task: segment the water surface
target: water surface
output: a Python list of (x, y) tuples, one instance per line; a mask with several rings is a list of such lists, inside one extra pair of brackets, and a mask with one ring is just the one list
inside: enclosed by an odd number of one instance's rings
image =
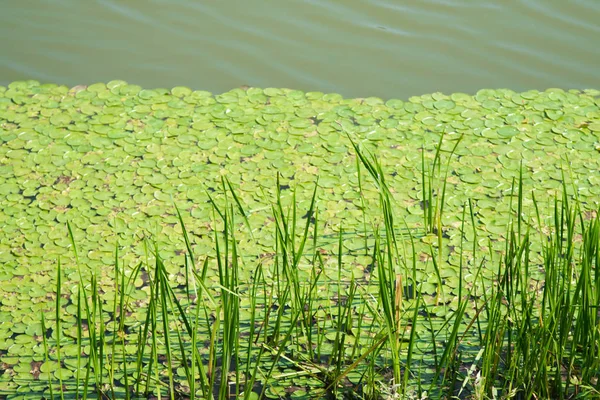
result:
[(347, 97), (379, 96), (385, 98), (402, 98), (434, 91), (472, 93), (481, 88), (544, 89), (549, 87), (574, 88), (600, 87), (600, 45), (600, 2), (595, 0), (422, 0), (318, 1), (314, 0), (273, 2), (250, 0), (206, 1), (109, 0), (99, 1), (50, 0), (3, 1), (0, 17), (0, 83), (4, 85), (15, 80), (29, 79), (73, 85), (121, 79), (147, 87), (170, 87), (182, 85), (218, 93), (243, 85), (337, 92)]

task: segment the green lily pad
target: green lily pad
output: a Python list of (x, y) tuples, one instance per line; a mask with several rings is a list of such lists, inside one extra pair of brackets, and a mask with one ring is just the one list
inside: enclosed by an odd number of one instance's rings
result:
[(518, 135), (519, 133), (518, 129), (515, 128), (511, 126), (504, 126), (506, 127), (498, 128), (497, 132), (499, 136), (505, 138), (509, 138)]

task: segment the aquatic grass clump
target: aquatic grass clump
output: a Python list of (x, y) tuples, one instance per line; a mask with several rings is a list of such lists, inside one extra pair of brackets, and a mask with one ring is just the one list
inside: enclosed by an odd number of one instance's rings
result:
[[(339, 267), (336, 280), (323, 280), (324, 256), (316, 247), (308, 255), (303, 251), (311, 232), (317, 236), (318, 212), (311, 202), (303, 231), (294, 234), (297, 208), (285, 212), (280, 202), (272, 206), (276, 224), (276, 263), (269, 271), (259, 262), (250, 280), (240, 282), (233, 203), (221, 208), (214, 204), (214, 217), (223, 219), (223, 230), (214, 236), (218, 258), (205, 257), (197, 268), (191, 246), (186, 256), (188, 279), (182, 287), (172, 284), (157, 246), (147, 246), (149, 260), (127, 273), (119, 267), (119, 252), (115, 250), (115, 287), (112, 313), (104, 310), (94, 276), (89, 284), (77, 283), (77, 309), (80, 322), (77, 332), (78, 360), (88, 360), (73, 373), (61, 352), (60, 301), (55, 303), (56, 317), (51, 340), (44, 335), (44, 365), (65, 365), (47, 376), (49, 399), (75, 394), (76, 398), (103, 396), (110, 398), (186, 398), (196, 396), (203, 398), (278, 398), (289, 394), (293, 398), (351, 397), (412, 396), (432, 398), (567, 398), (598, 395), (599, 342), (598, 281), (600, 222), (598, 215), (586, 220), (577, 205), (571, 206), (565, 189), (563, 197), (555, 201), (554, 223), (550, 236), (532, 234), (530, 225), (512, 220), (493, 283), (478, 294), (476, 285), (459, 289), (457, 303), (442, 305), (452, 310), (441, 318), (432, 313), (441, 299), (420, 289), (416, 268), (408, 268), (405, 257), (415, 259), (414, 238), (407, 238), (413, 254), (398, 252), (399, 239), (393, 233), (392, 201), (382, 188), (381, 202), (387, 231), (382, 238), (374, 228), (375, 242), (372, 253), (374, 281), (370, 284), (342, 278)], [(127, 290), (136, 274), (148, 274), (149, 298), (145, 299), (145, 322), (128, 321), (132, 301)], [(547, 279), (542, 283), (531, 280), (531, 244), (537, 235), (543, 242), (543, 268)], [(206, 272), (212, 263), (219, 272), (219, 285), (207, 287)], [(520, 179), (515, 195), (517, 202), (516, 219), (522, 218), (523, 188)], [(369, 171), (382, 171), (376, 159), (361, 155), (362, 162)], [(475, 219), (472, 206), (463, 210), (461, 231)], [(482, 280), (483, 257), (471, 282)], [(57, 263), (57, 294), (60, 299), (61, 263)], [(300, 272), (308, 267), (310, 280), (300, 280)], [(342, 264), (341, 232), (336, 262)], [(44, 330), (50, 329), (42, 312), (41, 319)], [(183, 236), (189, 235), (180, 213)], [(409, 281), (412, 294), (403, 291)]]
[[(523, 233), (519, 222), (517, 230), (511, 224), (504, 257), (498, 269), (498, 282), (487, 303), (487, 331), (483, 344), (483, 361), (480, 385), (490, 397), (499, 389), (495, 386), (499, 381), (504, 393), (522, 396), (526, 398), (569, 398), (576, 395), (595, 397), (599, 395), (600, 317), (598, 311), (600, 288), (598, 284), (600, 254), (598, 250), (599, 240), (599, 220), (597, 215), (590, 221), (583, 221), (583, 215), (577, 205), (571, 207), (565, 189), (561, 203), (557, 198), (555, 205), (553, 232), (548, 236), (540, 235), (543, 242), (543, 267), (546, 280), (533, 286), (529, 275), (533, 266), (530, 262), (531, 233), (528, 229)], [(576, 222), (579, 218), (580, 234), (576, 233)]]

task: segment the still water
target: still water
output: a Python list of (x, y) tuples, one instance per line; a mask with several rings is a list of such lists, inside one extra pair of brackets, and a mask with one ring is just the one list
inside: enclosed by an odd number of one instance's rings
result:
[(600, 88), (600, 0), (306, 0), (302, 1), (218, 0), (127, 0), (84, 1), (76, 0), (20, 0), (0, 2), (0, 86), (15, 80), (29, 79), (73, 85), (121, 79), (150, 88), (183, 85), (219, 93), (242, 85), (336, 92), (348, 97), (404, 98), (434, 91), (472, 93), (481, 88), (544, 89), (549, 87), (574, 88)]

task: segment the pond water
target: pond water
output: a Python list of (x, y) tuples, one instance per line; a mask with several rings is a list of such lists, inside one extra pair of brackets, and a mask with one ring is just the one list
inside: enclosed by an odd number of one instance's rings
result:
[(0, 20), (0, 85), (16, 80), (29, 79), (73, 85), (121, 79), (147, 87), (170, 87), (181, 85), (220, 93), (242, 85), (336, 92), (348, 97), (378, 96), (385, 98), (402, 98), (436, 91), (472, 93), (481, 88), (540, 89), (554, 87), (583, 89), (600, 86), (600, 48), (597, 44), (600, 33), (600, 2), (596, 0), (559, 1), (555, 0), (440, 0), (300, 1), (268, 2), (252, 0), (210, 1), (182, 1), (112, 0), (91, 2), (70, 0), (22, 0), (3, 3)]

